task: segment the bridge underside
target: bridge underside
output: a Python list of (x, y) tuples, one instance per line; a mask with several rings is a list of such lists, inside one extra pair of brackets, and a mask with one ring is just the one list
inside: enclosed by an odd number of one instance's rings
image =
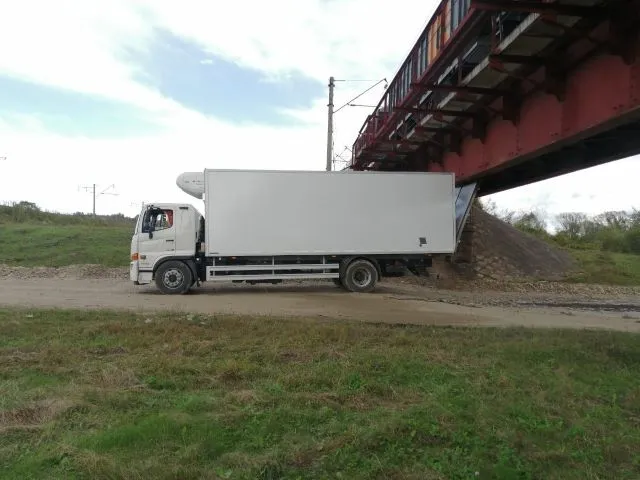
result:
[(418, 170), (455, 172), (459, 185), (478, 182), (480, 196), (490, 194), (640, 153), (640, 0), (580, 0), (548, 3), (514, 0), (472, 0), (465, 27), (452, 37), (449, 52), (443, 51), (440, 63), (436, 62), (420, 78), (416, 75), (404, 100), (391, 109), (378, 108), (368, 120), (355, 144), (351, 168), (381, 170)]
[[(578, 142), (543, 153), (529, 160), (519, 162), (515, 160), (511, 162), (505, 162), (505, 167), (496, 171), (488, 171), (483, 174), (479, 175), (478, 188), (478, 196), (486, 195), (517, 187), (621, 159), (640, 153), (640, 120), (635, 121), (587, 138)], [(460, 180), (466, 184), (470, 179), (468, 177)]]

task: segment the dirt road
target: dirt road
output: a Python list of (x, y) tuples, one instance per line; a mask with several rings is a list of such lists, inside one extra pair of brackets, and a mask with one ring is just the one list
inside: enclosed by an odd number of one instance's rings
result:
[(130, 309), (141, 312), (164, 310), (184, 312), (319, 317), (375, 322), (402, 323), (440, 325), (519, 326), (608, 329), (623, 331), (640, 332), (640, 304), (601, 302), (593, 305), (583, 302), (559, 302), (555, 305), (535, 297), (522, 299), (521, 295), (491, 295), (474, 293), (443, 291), (410, 285), (383, 283), (376, 293), (360, 295), (347, 293), (329, 284), (262, 286), (203, 286), (184, 296), (168, 296), (159, 294), (153, 286), (135, 287), (126, 280), (119, 278), (36, 278), (19, 279), (0, 277), (0, 306)]

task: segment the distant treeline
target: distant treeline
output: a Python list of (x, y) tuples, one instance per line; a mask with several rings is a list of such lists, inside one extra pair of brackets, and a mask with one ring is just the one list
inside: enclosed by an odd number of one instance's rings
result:
[[(634, 208), (629, 211), (609, 211), (596, 215), (589, 215), (577, 212), (562, 213), (550, 218), (542, 212), (518, 212), (507, 210), (498, 211), (494, 203), (482, 201), (477, 204), (484, 210), (511, 224), (521, 230), (556, 243), (562, 246), (578, 249), (599, 250), (611, 252), (640, 254), (640, 210)], [(555, 226), (554, 230), (548, 227), (550, 221)]]
[(65, 214), (43, 210), (33, 203), (25, 201), (10, 203), (0, 204), (0, 224), (21, 223), (51, 225), (82, 225), (113, 226), (117, 225), (134, 227), (135, 222), (135, 218), (127, 217), (121, 214), (109, 215), (95, 215), (79, 212), (71, 214)]

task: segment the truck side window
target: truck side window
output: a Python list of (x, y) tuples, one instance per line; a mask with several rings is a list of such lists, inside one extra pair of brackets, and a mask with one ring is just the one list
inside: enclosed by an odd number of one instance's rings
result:
[(173, 210), (169, 209), (163, 210), (155, 209), (157, 210), (151, 210), (146, 213), (143, 223), (142, 232), (147, 233), (151, 230), (155, 231), (167, 229), (171, 228), (173, 225)]

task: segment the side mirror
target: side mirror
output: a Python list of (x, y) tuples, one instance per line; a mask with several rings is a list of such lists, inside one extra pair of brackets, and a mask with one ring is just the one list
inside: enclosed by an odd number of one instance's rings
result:
[(149, 239), (152, 239), (153, 237), (153, 230), (150, 229), (148, 233), (149, 237)]

